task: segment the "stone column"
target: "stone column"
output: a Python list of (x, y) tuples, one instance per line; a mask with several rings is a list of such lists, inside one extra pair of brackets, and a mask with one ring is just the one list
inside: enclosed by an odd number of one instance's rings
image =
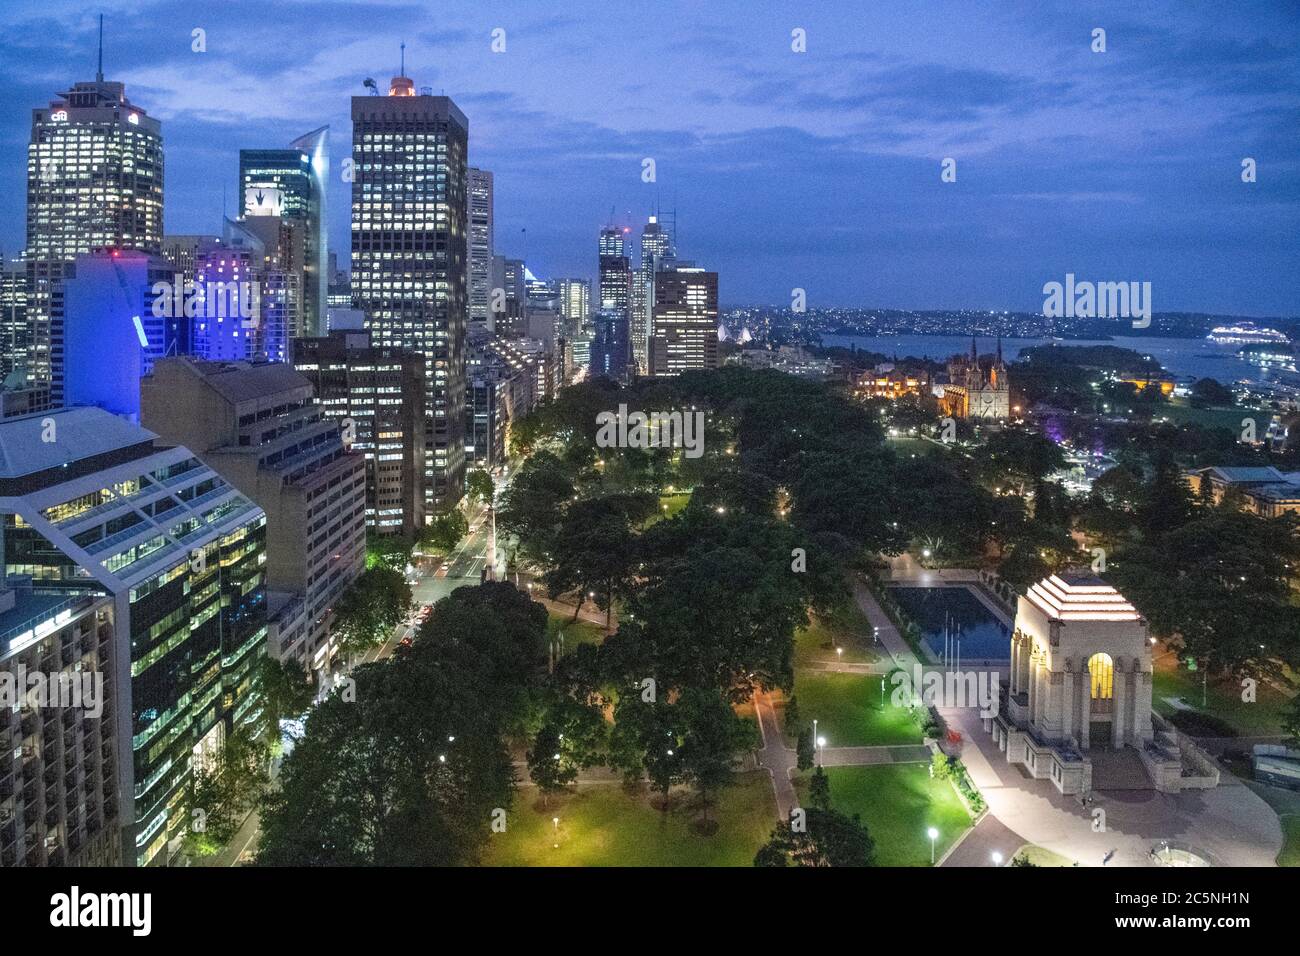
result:
[(1018, 692), (1019, 674), (1019, 665), (1021, 649), (1021, 642), (1020, 633), (1018, 629), (1013, 632), (1011, 640), (1010, 652), (1011, 656), (1009, 680), (1009, 693), (1014, 696)]
[(1067, 739), (1075, 735), (1074, 726), (1075, 711), (1077, 704), (1076, 682), (1072, 659), (1067, 658), (1064, 663), (1061, 723), (1061, 737)]
[(1126, 724), (1126, 710), (1129, 706), (1130, 696), (1127, 685), (1130, 674), (1124, 668), (1124, 658), (1118, 656), (1114, 661), (1113, 681), (1112, 722), (1112, 744), (1117, 750), (1125, 744)]

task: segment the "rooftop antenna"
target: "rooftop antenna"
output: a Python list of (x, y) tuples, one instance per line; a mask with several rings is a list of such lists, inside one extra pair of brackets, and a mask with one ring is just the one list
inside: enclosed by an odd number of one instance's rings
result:
[(404, 64), (404, 56), (405, 44), (404, 42), (400, 44), (401, 55), (400, 76), (404, 78), (405, 77)]
[(99, 19), (98, 63), (96, 78), (98, 83), (102, 83), (104, 79), (102, 67), (103, 61), (103, 14), (100, 14)]

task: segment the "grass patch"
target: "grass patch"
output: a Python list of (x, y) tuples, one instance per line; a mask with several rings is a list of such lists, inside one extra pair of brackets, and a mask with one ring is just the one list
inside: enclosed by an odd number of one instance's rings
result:
[[(950, 783), (930, 777), (928, 764), (894, 764), (884, 765), (824, 768), (829, 779), (832, 808), (849, 815), (858, 814), (875, 841), (877, 866), (928, 866), (930, 862), (930, 842), (925, 833), (930, 826), (940, 831), (935, 844), (936, 861), (970, 827), (970, 818)], [(802, 799), (806, 794), (806, 779), (796, 783)]]
[[(495, 866), (751, 866), (758, 848), (766, 842), (777, 818), (770, 776), (763, 771), (738, 774), (734, 784), (719, 792), (709, 813), (719, 826), (711, 836), (701, 836), (693, 826), (700, 815), (692, 794), (680, 790), (666, 814), (652, 805), (646, 792), (630, 793), (618, 784), (579, 785), (573, 792), (550, 800), (548, 809), (541, 809), (536, 789), (521, 787), (509, 816), (507, 831), (490, 836), (482, 863)], [(551, 818), (561, 819), (557, 830)]]
[(564, 654), (569, 654), (581, 644), (600, 644), (606, 636), (602, 626), (582, 619), (574, 620), (570, 615), (548, 610), (547, 639), (548, 643), (562, 631), (564, 636)]
[(881, 706), (883, 676), (802, 671), (796, 673), (794, 691), (802, 721), (810, 725), (814, 718), (818, 721), (818, 735), (826, 738), (828, 747), (917, 744), (922, 742), (921, 730), (908, 708), (894, 706), (890, 700), (891, 687), (886, 684)]
[[(794, 663), (797, 668), (816, 662), (873, 663), (879, 659), (883, 649), (877, 650), (874, 646), (872, 626), (854, 600), (846, 602), (829, 615), (813, 615), (809, 626), (798, 630), (795, 637)], [(842, 655), (837, 655), (836, 647), (844, 649)]]
[(1300, 867), (1300, 814), (1289, 814), (1280, 817), (1284, 838), (1284, 845), (1276, 860), (1278, 866), (1293, 867)]
[(1040, 867), (1074, 867), (1075, 862), (1059, 854), (1035, 845), (1027, 844), (1011, 855), (1003, 865), (1008, 865), (1010, 861), (1020, 857), (1026, 857), (1031, 864)]
[[(1281, 722), (1290, 705), (1290, 696), (1263, 682), (1257, 685), (1255, 703), (1246, 703), (1241, 700), (1242, 688), (1239, 681), (1210, 679), (1204, 690), (1206, 705), (1202, 707), (1203, 675), (1201, 671), (1189, 671), (1177, 661), (1174, 655), (1165, 652), (1159, 654), (1153, 664), (1153, 710), (1167, 718), (1174, 718), (1181, 709), (1168, 702), (1168, 698), (1179, 700), (1190, 710), (1184, 709), (1177, 723), (1189, 734), (1207, 736), (1230, 736), (1219, 731), (1230, 729), (1243, 736), (1268, 736), (1281, 734)], [(1198, 721), (1198, 715), (1207, 719)]]

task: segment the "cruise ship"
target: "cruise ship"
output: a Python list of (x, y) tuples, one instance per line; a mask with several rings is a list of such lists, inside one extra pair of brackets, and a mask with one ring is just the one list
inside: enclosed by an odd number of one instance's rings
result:
[(1275, 329), (1258, 327), (1252, 323), (1246, 322), (1232, 325), (1216, 327), (1207, 335), (1206, 339), (1220, 345), (1265, 344), (1277, 343), (1286, 344), (1291, 340), (1285, 334)]

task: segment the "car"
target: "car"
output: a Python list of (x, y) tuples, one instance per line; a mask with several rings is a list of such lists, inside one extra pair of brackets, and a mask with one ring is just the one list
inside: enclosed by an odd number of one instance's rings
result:
[(399, 641), (399, 646), (404, 647), (411, 647), (413, 642), (411, 636), (407, 635)]

